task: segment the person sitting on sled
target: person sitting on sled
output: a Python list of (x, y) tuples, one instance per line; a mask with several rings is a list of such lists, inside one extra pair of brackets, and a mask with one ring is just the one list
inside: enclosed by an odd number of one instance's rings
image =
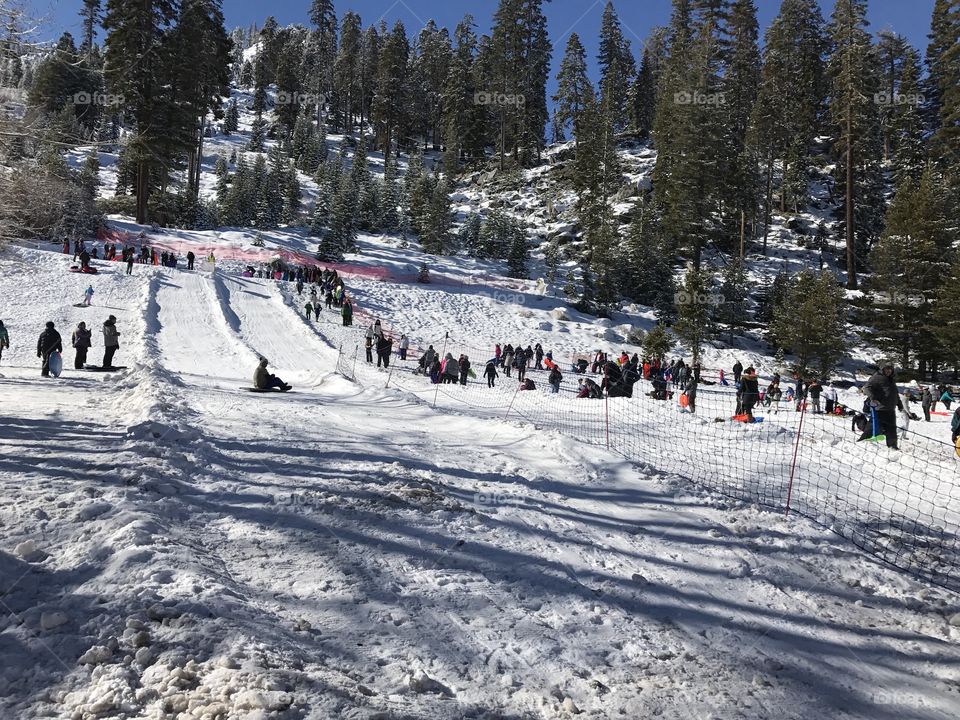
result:
[(275, 375), (269, 373), (267, 369), (268, 361), (266, 358), (261, 358), (260, 362), (254, 374), (254, 387), (261, 390), (267, 390), (277, 388), (284, 392), (290, 390), (291, 386), (287, 384)]

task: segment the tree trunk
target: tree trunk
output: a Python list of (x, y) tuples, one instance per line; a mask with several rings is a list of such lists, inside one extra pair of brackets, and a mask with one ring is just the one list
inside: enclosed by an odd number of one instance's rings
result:
[(765, 203), (764, 226), (763, 245), (762, 249), (763, 255), (767, 255), (767, 251), (772, 203), (772, 187), (773, 167), (772, 148), (768, 147), (767, 170), (767, 182)]
[(149, 162), (145, 159), (138, 159), (137, 164), (137, 189), (136, 212), (136, 222), (141, 225), (146, 224), (147, 218), (147, 200), (149, 181)]
[(853, 199), (854, 195), (853, 150), (852, 125), (852, 116), (853, 108), (851, 102), (847, 107), (846, 130), (847, 137), (846, 158), (846, 206), (845, 210), (846, 228), (847, 274), (847, 289), (856, 290), (858, 286), (856, 270), (855, 244)]

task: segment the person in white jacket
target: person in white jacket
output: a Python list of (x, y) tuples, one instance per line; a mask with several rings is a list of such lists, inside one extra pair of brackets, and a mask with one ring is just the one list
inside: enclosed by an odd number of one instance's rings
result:
[(407, 353), (409, 346), (409, 340), (405, 334), (402, 334), (399, 343), (399, 352), (400, 360), (405, 361), (407, 358)]
[(827, 385), (823, 392), (825, 403), (825, 414), (831, 415), (834, 413), (838, 398), (838, 394), (836, 388)]

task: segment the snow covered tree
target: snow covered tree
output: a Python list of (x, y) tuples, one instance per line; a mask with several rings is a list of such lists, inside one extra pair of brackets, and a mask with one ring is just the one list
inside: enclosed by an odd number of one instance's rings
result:
[(79, 13), (81, 17), (83, 32), (80, 49), (83, 54), (89, 59), (93, 51), (96, 28), (100, 25), (102, 10), (102, 0), (83, 0), (83, 5)]
[(399, 209), (402, 201), (401, 192), (398, 177), (398, 170), (395, 158), (391, 157), (385, 161), (383, 181), (380, 202), (380, 216), (377, 224), (384, 233), (394, 233), (398, 231), (401, 225)]
[(557, 90), (553, 98), (557, 106), (554, 118), (563, 130), (569, 125), (572, 129), (575, 141), (579, 138), (580, 120), (586, 103), (594, 98), (594, 90), (588, 76), (586, 53), (577, 33), (573, 32), (569, 36), (564, 55), (557, 76)]
[(742, 262), (737, 258), (730, 261), (724, 269), (719, 295), (720, 303), (715, 314), (715, 320), (726, 327), (732, 340), (734, 333), (742, 329), (748, 321), (747, 312), (747, 277)]
[(612, 2), (608, 0), (602, 15), (598, 61), (600, 72), (600, 87), (601, 103), (610, 117), (615, 131), (622, 131), (627, 125), (629, 116), (628, 107), (630, 84), (636, 72), (635, 62), (629, 41), (624, 37), (621, 26)]
[[(866, 30), (866, 0), (837, 0), (829, 27), (833, 48), (827, 67), (831, 82), (829, 105), (831, 125), (836, 139), (835, 150), (839, 158), (838, 175), (844, 186), (842, 225), (846, 243), (847, 289), (858, 289), (858, 257), (864, 254), (878, 225), (856, 215), (858, 207), (877, 209), (870, 203), (875, 197), (863, 197), (871, 191), (864, 184), (876, 185), (876, 179), (868, 176), (877, 169), (873, 160), (879, 156), (879, 118), (877, 105), (874, 99), (879, 90), (877, 70), (870, 34)], [(862, 227), (858, 220), (866, 220)]]
[(222, 155), (219, 155), (215, 164), (214, 172), (217, 179), (216, 189), (218, 206), (223, 210), (226, 202), (229, 189), (229, 166), (226, 158)]
[(480, 236), (482, 225), (482, 216), (477, 212), (471, 212), (467, 217), (459, 229), (458, 234), (458, 243), (460, 248), (472, 255), (478, 254), (480, 241)]
[(478, 90), (478, 74), (476, 58), (478, 44), (472, 16), (467, 14), (454, 30), (454, 46), (449, 69), (443, 88), (442, 106), (444, 129), (444, 138), (447, 148), (444, 160), (445, 171), (454, 173), (458, 171), (460, 161), (472, 161), (483, 157), (485, 142), (485, 106), (476, 103), (476, 94)]
[(803, 270), (792, 279), (782, 302), (774, 308), (773, 317), (768, 333), (771, 343), (777, 348), (792, 354), (798, 359), (792, 368), (802, 376), (808, 376), (810, 370), (814, 370), (822, 377), (826, 377), (842, 358), (847, 350), (845, 335), (846, 328), (845, 295), (835, 276), (830, 271), (817, 274), (810, 270)]
[(283, 204), (282, 221), (287, 224), (294, 224), (299, 214), (302, 202), (302, 189), (297, 170), (294, 164), (290, 163), (287, 167), (283, 185), (284, 193)]
[(450, 240), (450, 231), (453, 219), (449, 194), (449, 186), (445, 177), (435, 182), (432, 192), (423, 209), (419, 224), (422, 245), (425, 252), (437, 255), (445, 254), (449, 250)]
[(929, 165), (916, 184), (907, 177), (899, 187), (887, 213), (887, 225), (883, 236), (870, 255), (870, 264), (873, 271), (868, 284), (872, 301), (867, 318), (872, 329), (871, 338), (881, 349), (897, 357), (904, 368), (911, 367), (914, 359), (921, 356), (932, 357), (937, 352), (937, 340), (931, 333), (931, 311), (942, 277), (948, 274), (953, 237), (949, 200), (944, 188), (943, 178)]
[(658, 323), (644, 337), (642, 347), (643, 358), (646, 360), (663, 360), (673, 347), (673, 340), (667, 329), (662, 325)]
[(390, 155), (394, 144), (403, 134), (408, 122), (405, 111), (408, 107), (408, 92), (409, 88), (408, 69), (410, 49), (405, 29), (402, 23), (398, 21), (383, 40), (377, 70), (375, 90), (371, 112), (371, 119), (378, 147), (383, 151), (386, 160)]
[(518, 223), (513, 230), (510, 248), (507, 259), (509, 276), (513, 278), (524, 279), (528, 279), (529, 276), (527, 267), (528, 259), (527, 239), (526, 232), (522, 225)]
[(223, 131), (225, 135), (230, 135), (239, 129), (239, 109), (236, 100), (231, 100), (227, 108), (222, 126)]
[(956, 323), (956, 318), (960, 317), (960, 255), (954, 253), (954, 261), (948, 271), (942, 276), (932, 313), (931, 332), (940, 344), (938, 348), (940, 356), (956, 370), (960, 367), (960, 323)]
[(703, 345), (714, 338), (716, 333), (713, 318), (713, 298), (712, 279), (708, 272), (691, 267), (685, 275), (683, 285), (678, 289), (675, 300), (678, 318), (673, 327), (673, 331), (692, 354), (694, 363), (701, 360)]

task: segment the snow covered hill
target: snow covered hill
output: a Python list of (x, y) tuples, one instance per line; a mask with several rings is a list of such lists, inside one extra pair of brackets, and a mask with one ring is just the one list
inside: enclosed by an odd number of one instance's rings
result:
[[(296, 232), (267, 233), (268, 249), (252, 248), (243, 233), (164, 233), (149, 236), (154, 243), (216, 248), (216, 272), (137, 267), (128, 278), (117, 264), (100, 263), (93, 308), (76, 307), (90, 278), (65, 272), (70, 258), (45, 249), (9, 248), (0, 258), (0, 272), (18, 284), (0, 313), (12, 336), (0, 369), (0, 715), (13, 718), (385, 718), (732, 717), (955, 718), (960, 710), (960, 600), (887, 567), (812, 523), (711, 494), (652, 463), (642, 467), (566, 433), (500, 414), (498, 390), (487, 412), (442, 399), (435, 410), (412, 376), (360, 368), (353, 383), (334, 373), (345, 336), (331, 312), (308, 324), (292, 285), (238, 275), (253, 253), (303, 249), (308, 241)], [(360, 308), (425, 342), (448, 334), (464, 347), (490, 348), (493, 340), (544, 337), (558, 354), (620, 343), (596, 336), (604, 328), (537, 294), (535, 283), (512, 287), (485, 264), (439, 263), (431, 286), (416, 285), (406, 275), (420, 260), (415, 251), (368, 238), (345, 279)], [(107, 375), (66, 370), (60, 379), (40, 379), (34, 344), (45, 320), (53, 320), (65, 337), (81, 319), (97, 329), (108, 313), (118, 316), (124, 372)], [(296, 389), (287, 396), (255, 396), (244, 390), (260, 354)], [(371, 280), (372, 269), (385, 267), (392, 277)]]

